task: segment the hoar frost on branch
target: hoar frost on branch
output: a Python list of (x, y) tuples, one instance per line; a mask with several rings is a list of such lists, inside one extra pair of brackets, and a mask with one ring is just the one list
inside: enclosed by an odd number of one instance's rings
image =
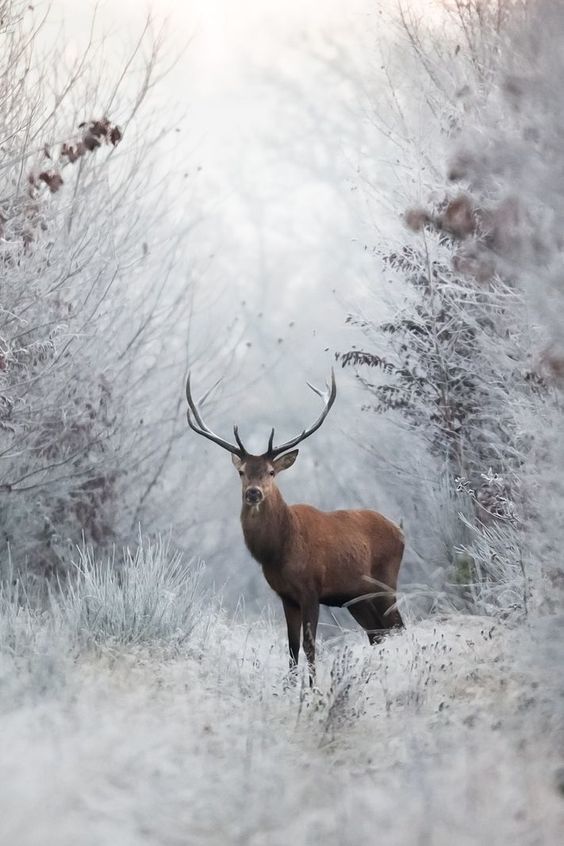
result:
[(66, 62), (55, 51), (42, 56), (38, 46), (42, 23), (29, 6), (6, 1), (0, 8), (0, 294), (0, 543), (11, 548), (16, 561), (27, 561), (42, 573), (57, 569), (70, 547), (84, 539), (101, 545), (128, 539), (158, 483), (178, 431), (174, 393), (160, 393), (158, 410), (153, 399), (164, 381), (158, 372), (164, 344), (163, 331), (174, 314), (177, 319), (182, 305), (166, 288), (175, 259), (175, 239), (157, 226), (155, 214), (162, 200), (150, 174), (158, 155), (158, 140), (167, 133), (152, 124), (145, 103), (158, 75), (159, 37), (152, 38), (150, 21), (116, 83), (104, 79), (103, 62), (93, 38), (53, 92), (53, 86)]
[[(362, 328), (371, 343), (341, 355), (342, 365), (353, 365), (370, 396), (367, 406), (379, 414), (392, 415), (426, 444), (435, 467), (435, 488), (444, 486), (452, 503), (459, 500), (448, 535), (450, 574), (464, 597), (483, 609), (527, 610), (533, 582), (540, 598), (539, 566), (529, 540), (531, 524), (540, 513), (531, 469), (544, 451), (537, 422), (553, 415), (555, 396), (547, 356), (542, 354), (543, 337), (533, 322), (524, 292), (523, 263), (499, 262), (501, 251), (512, 257), (517, 207), (509, 192), (492, 202), (506, 168), (507, 144), (481, 137), (489, 131), (484, 104), (497, 97), (499, 68), (516, 24), (530, 13), (528, 4), (474, 2), (454, 5), (443, 38), (434, 40), (415, 19), (402, 12), (400, 30), (405, 49), (422, 73), (415, 84), (427, 110), (428, 134), (435, 128), (438, 154), (429, 143), (420, 168), (429, 190), (422, 206), (399, 209), (410, 231), (396, 248), (376, 248), (383, 277), (399, 288), (392, 318), (382, 321), (356, 314), (348, 319)], [(415, 145), (416, 134), (409, 125), (408, 106), (397, 92), (392, 97), (403, 144)], [(471, 183), (470, 174), (474, 165), (483, 180)], [(451, 152), (463, 137), (468, 139), (456, 157)], [(493, 158), (497, 168), (483, 166)]]
[(564, 75), (564, 9), (556, 0), (520, 3), (503, 35), (497, 72), (488, 90), (472, 92), (467, 107), (469, 116), (453, 143), (448, 176), (464, 189), (468, 203), (486, 210), (484, 233), (479, 238), (474, 228), (469, 234), (477, 261), (507, 279), (525, 295), (534, 321), (538, 324), (537, 367), (548, 388), (534, 408), (523, 408), (520, 423), (531, 439), (522, 476), (529, 493), (529, 507), (526, 514), (526, 530), (529, 555), (537, 561), (543, 585), (541, 593), (544, 604), (561, 609), (564, 598), (564, 573), (561, 550), (564, 524), (562, 519), (564, 454), (561, 403), (564, 369), (564, 155), (562, 149), (564, 114), (561, 86)]

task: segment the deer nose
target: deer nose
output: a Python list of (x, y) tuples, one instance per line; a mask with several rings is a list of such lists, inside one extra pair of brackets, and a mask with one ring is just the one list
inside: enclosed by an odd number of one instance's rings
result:
[(257, 487), (248, 487), (245, 492), (245, 499), (247, 503), (252, 504), (256, 504), (262, 501), (263, 497), (263, 494), (261, 489)]

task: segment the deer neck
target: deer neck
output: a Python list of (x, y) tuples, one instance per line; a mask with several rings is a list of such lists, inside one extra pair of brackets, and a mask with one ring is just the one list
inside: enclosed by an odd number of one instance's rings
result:
[(280, 492), (277, 488), (273, 487), (264, 501), (257, 506), (242, 505), (241, 520), (245, 542), (252, 556), (263, 566), (281, 566), (284, 559), (284, 553), (290, 541), (291, 519), (291, 513)]

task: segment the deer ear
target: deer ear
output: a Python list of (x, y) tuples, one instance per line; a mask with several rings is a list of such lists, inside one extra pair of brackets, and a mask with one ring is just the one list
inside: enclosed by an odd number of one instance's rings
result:
[(242, 459), (238, 456), (232, 452), (231, 456), (233, 465), (234, 465), (237, 470), (239, 470), (242, 464)]
[(281, 456), (274, 461), (273, 465), (276, 472), (278, 473), (286, 469), (287, 469), (293, 465), (299, 453), (298, 448)]

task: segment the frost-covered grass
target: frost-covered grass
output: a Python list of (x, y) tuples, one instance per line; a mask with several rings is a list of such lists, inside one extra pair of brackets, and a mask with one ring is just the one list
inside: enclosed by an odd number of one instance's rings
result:
[[(139, 554), (126, 555), (117, 580), (88, 555), (78, 561), (80, 575), (67, 597), (53, 596), (50, 611), (32, 610), (8, 589), (2, 595), (0, 662), (0, 843), (80, 845), (179, 844), (410, 844), (557, 843), (559, 828), (564, 822), (564, 799), (555, 787), (555, 773), (561, 764), (562, 714), (556, 707), (562, 688), (544, 683), (547, 627), (506, 628), (489, 618), (454, 616), (417, 622), (372, 650), (361, 632), (352, 631), (320, 645), (318, 690), (310, 691), (302, 678), (289, 687), (283, 621), (230, 621), (199, 592), (197, 565), (167, 555), (164, 548), (145, 545)], [(175, 635), (181, 613), (187, 614), (187, 637)], [(97, 609), (102, 597), (108, 608)]]
[(179, 552), (169, 552), (167, 545), (160, 540), (153, 543), (144, 542), (142, 537), (134, 550), (126, 549), (117, 561), (116, 556), (98, 561), (89, 547), (79, 551), (79, 558), (64, 588), (54, 599), (55, 613), (61, 616), (81, 644), (137, 644), (166, 643), (179, 645), (190, 638), (202, 623), (209, 599), (202, 585), (203, 566), (201, 562), (186, 563)]

